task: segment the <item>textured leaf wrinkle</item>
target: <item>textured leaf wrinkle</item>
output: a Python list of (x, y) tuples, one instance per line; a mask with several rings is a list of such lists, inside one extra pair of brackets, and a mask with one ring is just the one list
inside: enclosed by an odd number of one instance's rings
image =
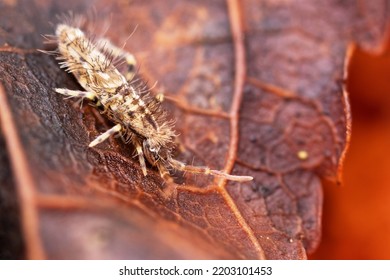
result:
[[(70, 98), (86, 99), (111, 121), (116, 124), (112, 128), (103, 133), (90, 143), (89, 148), (97, 145), (108, 139), (111, 135), (119, 134), (126, 143), (130, 142), (134, 145), (144, 176), (147, 176), (146, 161), (159, 170), (161, 177), (170, 180), (169, 171), (176, 170), (214, 176), (234, 181), (248, 181), (254, 178), (250, 176), (231, 175), (219, 170), (213, 170), (206, 166), (196, 166), (188, 165), (173, 158), (174, 141), (176, 136), (173, 125), (173, 121), (168, 120), (166, 111), (162, 109), (161, 104), (163, 100), (162, 95), (153, 96), (147, 84), (137, 77), (135, 70), (136, 61), (133, 55), (113, 45), (108, 39), (102, 38), (92, 39), (83, 32), (80, 27), (83, 23), (83, 17), (75, 17), (57, 25), (54, 40), (58, 47), (56, 51), (50, 53), (55, 55), (57, 60), (61, 60), (60, 67), (73, 74), (85, 91), (71, 90), (64, 88), (56, 88), (55, 91)], [(122, 74), (116, 66), (121, 63), (127, 64), (126, 74)]]

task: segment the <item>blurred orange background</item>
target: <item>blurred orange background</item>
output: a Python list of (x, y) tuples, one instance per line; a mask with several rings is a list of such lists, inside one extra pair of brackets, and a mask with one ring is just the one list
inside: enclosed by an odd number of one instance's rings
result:
[(343, 183), (340, 187), (324, 182), (324, 195), (323, 234), (321, 243), (317, 251), (309, 258), (314, 259), (390, 259), (390, 53), (388, 49), (380, 54), (370, 54), (360, 49), (356, 49), (351, 59), (347, 84), (350, 97), (352, 116), (352, 136), (349, 150), (347, 154), (343, 171)]

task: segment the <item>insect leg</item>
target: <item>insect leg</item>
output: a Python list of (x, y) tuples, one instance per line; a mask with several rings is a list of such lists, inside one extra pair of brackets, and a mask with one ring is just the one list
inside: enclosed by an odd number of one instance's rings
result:
[(156, 165), (159, 171), (161, 178), (162, 178), (169, 182), (172, 181), (172, 178), (171, 178), (169, 173), (165, 166), (162, 162), (157, 162)]
[(101, 143), (107, 139), (114, 134), (121, 131), (122, 130), (122, 126), (119, 124), (116, 125), (102, 134), (100, 135), (94, 140), (89, 144), (89, 147), (92, 147), (100, 143)]
[(86, 91), (72, 90), (71, 90), (64, 88), (55, 88), (55, 90), (56, 92), (69, 97), (71, 98), (72, 97), (86, 98), (92, 100), (93, 100), (97, 97), (96, 96), (94, 93)]
[(127, 52), (124, 52), (124, 55), (127, 66), (125, 77), (127, 81), (131, 81), (134, 77), (136, 73), (136, 61), (135, 57), (131, 54)]
[(145, 159), (143, 151), (143, 147), (137, 140), (133, 139), (133, 143), (135, 146), (138, 156), (141, 168), (143, 172), (144, 176), (148, 175), (147, 174), (147, 171), (146, 166)]
[(197, 166), (187, 165), (182, 162), (176, 160), (170, 157), (169, 162), (172, 167), (178, 170), (193, 173), (197, 173), (207, 175), (211, 175), (216, 177), (220, 177), (228, 180), (241, 182), (253, 180), (253, 176), (243, 176), (231, 175), (219, 170), (213, 170), (208, 167), (204, 166)]
[(155, 100), (156, 98), (157, 102), (162, 103), (164, 101), (165, 97), (165, 96), (163, 92), (159, 92), (155, 95)]

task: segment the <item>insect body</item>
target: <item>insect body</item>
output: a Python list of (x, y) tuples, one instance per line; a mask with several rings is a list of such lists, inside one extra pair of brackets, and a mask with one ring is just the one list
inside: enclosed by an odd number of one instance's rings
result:
[[(62, 68), (73, 74), (85, 91), (71, 90), (57, 87), (55, 91), (66, 96), (90, 100), (104, 114), (116, 125), (103, 133), (90, 143), (89, 147), (95, 146), (115, 134), (119, 134), (127, 142), (131, 142), (135, 147), (143, 173), (146, 177), (147, 171), (145, 159), (153, 166), (157, 167), (162, 177), (167, 177), (170, 170), (179, 170), (194, 173), (208, 174), (235, 181), (248, 181), (254, 179), (249, 176), (240, 176), (230, 175), (222, 171), (214, 170), (207, 167), (187, 165), (173, 158), (172, 153), (174, 145), (175, 134), (172, 121), (167, 121), (167, 114), (160, 106), (162, 99), (152, 95), (145, 84), (134, 78), (135, 60), (132, 55), (113, 45), (106, 39), (99, 39), (93, 40), (87, 37), (81, 29), (67, 24), (59, 24), (56, 29), (55, 39), (59, 49), (55, 52)], [(129, 66), (129, 73), (123, 75), (114, 64), (114, 60), (124, 60)]]

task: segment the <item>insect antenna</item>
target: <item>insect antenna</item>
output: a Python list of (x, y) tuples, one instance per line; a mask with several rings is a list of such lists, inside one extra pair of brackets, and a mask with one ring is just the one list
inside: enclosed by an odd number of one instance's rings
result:
[(182, 171), (207, 175), (211, 175), (217, 177), (223, 178), (232, 181), (244, 182), (253, 180), (253, 176), (245, 176), (231, 175), (226, 173), (226, 172), (218, 170), (213, 170), (206, 166), (199, 166), (187, 165), (184, 163), (180, 161), (176, 160), (172, 158), (169, 158), (168, 161), (171, 166), (175, 169)]

